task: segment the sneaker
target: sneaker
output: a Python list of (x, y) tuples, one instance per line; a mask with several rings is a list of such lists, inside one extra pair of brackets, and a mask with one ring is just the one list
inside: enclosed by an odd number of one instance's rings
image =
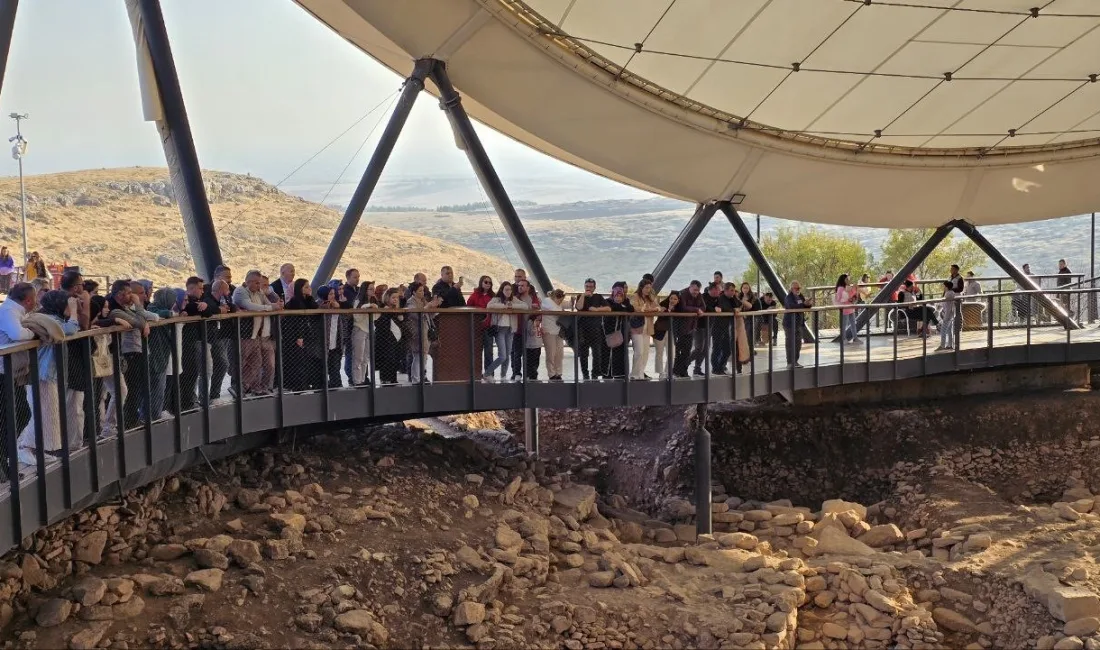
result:
[(175, 417), (170, 411), (164, 410), (160, 414), (157, 418), (159, 420), (164, 420), (171, 419)]
[(694, 376), (705, 376), (705, 372), (700, 368), (696, 367), (693, 372)]

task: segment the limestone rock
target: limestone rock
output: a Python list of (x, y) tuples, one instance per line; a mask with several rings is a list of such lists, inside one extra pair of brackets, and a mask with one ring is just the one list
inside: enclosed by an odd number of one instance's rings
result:
[(1067, 636), (1077, 636), (1079, 637), (1092, 635), (1100, 629), (1100, 618), (1094, 617), (1085, 617), (1066, 622), (1062, 632)]
[(107, 531), (100, 530), (89, 533), (79, 540), (75, 546), (74, 551), (74, 559), (93, 565), (97, 565), (101, 563), (104, 549), (109, 537)]
[(589, 575), (588, 581), (590, 586), (600, 588), (605, 588), (610, 587), (614, 584), (615, 576), (615, 571), (597, 571)]
[(213, 568), (199, 570), (192, 572), (185, 577), (184, 583), (189, 586), (193, 586), (207, 592), (217, 592), (221, 588), (224, 575), (224, 571), (220, 569)]
[(976, 626), (969, 618), (962, 614), (953, 610), (941, 607), (933, 608), (932, 616), (937, 625), (943, 628), (954, 632), (967, 633), (978, 633)]
[(72, 602), (64, 599), (55, 598), (45, 601), (40, 607), (35, 618), (35, 622), (41, 627), (52, 627), (60, 625), (68, 619), (72, 611)]
[(854, 511), (860, 520), (866, 520), (867, 514), (867, 508), (860, 504), (837, 499), (823, 501), (821, 510), (822, 514), (834, 513), (839, 514), (848, 511)]
[(1085, 588), (1062, 585), (1057, 577), (1043, 571), (1041, 567), (1036, 567), (1021, 579), (1026, 594), (1046, 605), (1052, 615), (1064, 622), (1091, 617), (1100, 618), (1100, 601), (1095, 594)]
[(305, 533), (306, 520), (303, 515), (296, 513), (287, 513), (285, 514), (278, 513), (270, 515), (270, 519), (278, 529), (290, 528), (300, 533)]
[(335, 618), (334, 625), (340, 632), (360, 635), (366, 641), (374, 645), (384, 645), (388, 639), (388, 630), (376, 620), (373, 614), (366, 610), (350, 610), (339, 615)]
[(234, 540), (226, 549), (226, 554), (243, 568), (247, 568), (251, 564), (260, 562), (262, 558), (259, 544), (251, 540)]
[(457, 626), (464, 626), (477, 624), (483, 622), (486, 616), (486, 609), (484, 605), (478, 602), (465, 601), (458, 604), (454, 609), (452, 613), (452, 622)]
[(207, 569), (211, 568), (224, 570), (229, 568), (229, 559), (225, 554), (208, 549), (198, 549), (193, 552), (197, 565), (201, 568)]
[(93, 650), (98, 647), (100, 642), (111, 626), (111, 621), (96, 621), (90, 623), (83, 629), (77, 633), (70, 639), (69, 646), (70, 650)]
[(152, 548), (148, 555), (155, 560), (166, 561), (171, 561), (179, 559), (191, 551), (183, 544), (160, 544)]
[(92, 576), (85, 576), (76, 582), (71, 589), (73, 598), (83, 606), (87, 607), (97, 605), (103, 598), (107, 590), (107, 585), (102, 579)]
[(820, 535), (817, 540), (818, 544), (813, 550), (814, 554), (823, 555), (828, 554), (861, 556), (862, 555), (873, 555), (876, 551), (860, 541), (853, 539), (844, 532), (836, 528), (831, 527), (820, 531)]
[(594, 487), (586, 485), (572, 485), (554, 493), (554, 500), (553, 509), (555, 514), (572, 516), (578, 521), (583, 521), (593, 514), (597, 495)]
[(904, 541), (905, 537), (899, 528), (893, 524), (872, 526), (868, 531), (858, 537), (859, 541), (871, 547), (876, 548), (900, 543)]

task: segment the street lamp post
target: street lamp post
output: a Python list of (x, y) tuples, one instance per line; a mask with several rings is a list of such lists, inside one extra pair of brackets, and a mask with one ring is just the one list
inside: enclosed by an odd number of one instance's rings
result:
[(9, 139), (9, 142), (13, 142), (12, 153), (13, 158), (18, 160), (20, 185), (21, 217), (23, 252), (23, 260), (25, 264), (29, 254), (28, 240), (27, 235), (25, 190), (23, 172), (23, 160), (27, 147), (27, 142), (21, 134), (21, 120), (29, 118), (28, 114), (13, 113), (9, 116), (16, 121), (17, 134)]

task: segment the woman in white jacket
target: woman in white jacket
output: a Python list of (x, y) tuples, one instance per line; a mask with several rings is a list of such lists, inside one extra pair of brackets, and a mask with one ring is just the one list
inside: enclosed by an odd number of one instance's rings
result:
[(561, 335), (561, 327), (558, 321), (559, 313), (565, 310), (563, 306), (565, 295), (561, 289), (556, 289), (549, 294), (547, 299), (542, 305), (542, 310), (549, 313), (542, 317), (542, 339), (546, 352), (546, 358), (547, 370), (550, 381), (562, 381), (562, 365), (564, 350), (564, 341)]
[(352, 381), (355, 386), (369, 385), (372, 380), (369, 365), (369, 361), (371, 357), (370, 322), (372, 314), (367, 310), (375, 306), (374, 293), (374, 282), (367, 281), (360, 284), (353, 307), (355, 311), (352, 316), (351, 340), (352, 358)]
[[(494, 372), (497, 368), (501, 368), (501, 380), (506, 379), (508, 369), (507, 365), (510, 358), (513, 345), (514, 336), (513, 332), (520, 317), (509, 313), (491, 314), (489, 332), (494, 336), (496, 343), (497, 356), (484, 370), (483, 378), (487, 381), (491, 380)], [(513, 310), (513, 291), (512, 284), (506, 281), (500, 285), (496, 296), (487, 304), (487, 309), (494, 310)]]

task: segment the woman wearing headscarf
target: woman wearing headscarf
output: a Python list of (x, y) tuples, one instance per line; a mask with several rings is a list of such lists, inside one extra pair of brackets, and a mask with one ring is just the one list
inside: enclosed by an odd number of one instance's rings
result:
[(4, 246), (0, 248), (0, 292), (7, 293), (10, 289), (15, 271), (15, 259), (9, 254), (8, 247)]
[[(94, 337), (91, 361), (98, 437), (102, 439), (114, 437), (118, 432), (117, 405), (119, 401), (125, 401), (126, 389), (124, 380), (116, 387), (114, 372), (114, 357), (111, 350), (112, 338), (111, 334), (101, 334)], [(118, 326), (128, 329), (132, 328), (130, 322), (121, 318), (110, 318), (110, 310), (106, 297), (97, 295), (90, 298), (90, 312), (93, 319), (92, 329)]]
[[(36, 418), (40, 419), (43, 441), (43, 452), (49, 457), (56, 458), (62, 447), (60, 424), (60, 399), (56, 355), (65, 353), (63, 338), (79, 332), (79, 322), (69, 312), (68, 292), (57, 290), (45, 293), (39, 313), (52, 321), (51, 330), (57, 332), (38, 349), (38, 410), (32, 408), (31, 419), (17, 438), (17, 456), (20, 463), (26, 465), (35, 465), (37, 456), (36, 437)], [(70, 426), (68, 432), (68, 446), (71, 453), (82, 446), (83, 428)], [(28, 385), (26, 389), (28, 402), (34, 406), (34, 386)]]
[(398, 312), (401, 293), (398, 288), (390, 288), (383, 294), (382, 307), (386, 311), (378, 315), (375, 325), (375, 340), (374, 344), (375, 358), (381, 384), (396, 384), (398, 370), (406, 358), (406, 343), (404, 333), (405, 314)]
[[(301, 315), (287, 315), (281, 316), (281, 344), (284, 373), (284, 389), (288, 391), (304, 391), (321, 389), (324, 384), (323, 369), (321, 356), (324, 352), (322, 337), (322, 324), (323, 316)], [(284, 306), (286, 311), (316, 310), (320, 307), (313, 296), (311, 287), (307, 278), (298, 278), (293, 282), (291, 295)]]
[(610, 365), (610, 372), (608, 376), (613, 379), (624, 379), (627, 374), (627, 351), (628, 347), (625, 342), (629, 332), (628, 318), (622, 314), (635, 312), (634, 308), (626, 298), (624, 286), (615, 286), (612, 290), (610, 299), (608, 303), (612, 314), (619, 314), (603, 318), (603, 324), (605, 339), (609, 349)]
[[(340, 321), (341, 315), (333, 313), (324, 315), (321, 319), (323, 323), (321, 340), (327, 357), (328, 383), (328, 388), (341, 388), (343, 384), (341, 373), (341, 360), (343, 356), (343, 329)], [(319, 287), (317, 294), (320, 309), (337, 310), (341, 308), (339, 302), (340, 292), (330, 284)]]
[[(416, 313), (409, 316), (405, 321), (405, 332), (408, 344), (408, 350), (412, 357), (409, 379), (413, 383), (419, 383), (421, 378), (420, 374), (422, 369), (426, 374), (426, 367), (431, 345), (431, 338), (430, 331), (433, 326), (434, 313)], [(406, 306), (408, 310), (423, 309), (434, 309), (442, 302), (440, 297), (429, 297), (425, 283), (415, 282), (409, 287), (410, 293)]]
[[(153, 421), (170, 418), (172, 414), (165, 409), (166, 404), (175, 402), (175, 376), (182, 371), (182, 325), (178, 323), (152, 328), (148, 339), (148, 361), (150, 392), (150, 401), (146, 412)], [(148, 309), (162, 320), (172, 319), (178, 316), (176, 309), (177, 297), (175, 289), (165, 287), (155, 291)], [(172, 364), (173, 328), (175, 332), (176, 353), (175, 362)], [(137, 392), (141, 394), (146, 391), (139, 385)], [(170, 392), (168, 377), (173, 376)]]

